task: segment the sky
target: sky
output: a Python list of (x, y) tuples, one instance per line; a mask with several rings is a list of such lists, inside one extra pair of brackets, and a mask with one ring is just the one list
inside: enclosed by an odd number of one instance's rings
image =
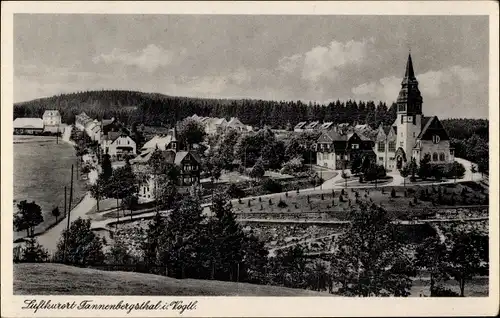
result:
[(16, 14), (14, 18), (14, 101), (19, 102), (58, 94), (89, 90), (121, 89), (160, 93), (175, 96), (315, 101), (325, 103), (335, 100), (381, 100), (390, 104), (397, 98), (410, 48), (415, 71), (423, 98), (423, 111), (425, 115), (436, 115), (442, 118), (488, 118), (488, 79), (489, 37), (487, 16), (371, 16), (202, 15)]

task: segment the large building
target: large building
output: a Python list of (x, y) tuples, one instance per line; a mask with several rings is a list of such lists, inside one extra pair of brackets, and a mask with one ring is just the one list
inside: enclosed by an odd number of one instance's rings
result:
[(454, 154), (453, 150), (450, 146), (449, 136), (436, 116), (430, 117), (424, 117), (422, 111), (422, 106), (423, 100), (418, 87), (418, 82), (415, 76), (411, 55), (409, 55), (407, 62), (405, 74), (401, 84), (402, 86), (397, 99), (397, 117), (391, 127), (379, 127), (375, 149), (378, 163), (384, 165), (387, 170), (401, 169), (405, 163), (409, 162), (413, 156), (417, 163), (427, 154), (430, 158), (432, 164), (442, 164), (454, 162)]
[(43, 119), (39, 118), (16, 118), (13, 123), (14, 133), (15, 135), (22, 134), (32, 134), (34, 135), (43, 133), (44, 129)]
[[(454, 152), (450, 145), (449, 136), (436, 116), (424, 117), (422, 113), (422, 106), (423, 100), (418, 87), (418, 82), (415, 76), (411, 55), (409, 55), (407, 62), (405, 74), (401, 84), (402, 86), (397, 99), (397, 116), (393, 124), (388, 126), (380, 125), (377, 131), (372, 131), (368, 125), (356, 125), (352, 128), (347, 124), (339, 124), (332, 129), (328, 128), (324, 130), (317, 141), (317, 161), (318, 165), (336, 169), (342, 169), (344, 165), (348, 167), (354, 153), (359, 153), (362, 149), (363, 155), (373, 156), (377, 164), (384, 166), (386, 170), (391, 171), (400, 169), (413, 158), (417, 163), (427, 155), (430, 159), (432, 164), (446, 164), (454, 161)], [(300, 123), (303, 127), (306, 123)]]
[(351, 167), (349, 163), (353, 160), (355, 156), (367, 156), (374, 157), (373, 148), (373, 141), (361, 134), (355, 132), (349, 133), (340, 133), (335, 130), (324, 130), (316, 142), (317, 164), (328, 168), (338, 170)]
[(45, 126), (57, 126), (61, 124), (61, 116), (58, 110), (46, 110), (43, 115), (42, 118)]

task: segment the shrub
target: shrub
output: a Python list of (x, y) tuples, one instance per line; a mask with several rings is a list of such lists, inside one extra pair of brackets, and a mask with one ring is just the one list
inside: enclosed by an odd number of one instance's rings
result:
[(265, 191), (272, 193), (277, 193), (282, 192), (282, 187), (281, 183), (273, 179), (266, 179), (263, 184), (262, 186)]
[(289, 206), (284, 202), (284, 201), (280, 199), (277, 205), (279, 208), (285, 208)]
[(235, 184), (234, 183), (230, 185), (229, 186), (226, 191), (227, 195), (231, 197), (232, 198), (240, 198), (244, 196), (246, 196), (245, 195), (244, 191)]
[(43, 262), (47, 261), (48, 255), (48, 254), (47, 250), (42, 247), (38, 242), (36, 238), (31, 238), (26, 241), (26, 246), (22, 249), (22, 253), (20, 261), (25, 262), (29, 262), (33, 263), (38, 262)]
[(392, 198), (396, 198), (396, 192), (394, 188), (392, 188), (391, 192), (391, 196)]

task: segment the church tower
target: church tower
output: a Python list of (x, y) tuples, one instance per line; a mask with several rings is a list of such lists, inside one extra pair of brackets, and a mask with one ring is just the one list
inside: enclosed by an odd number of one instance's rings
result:
[[(422, 114), (422, 97), (418, 87), (418, 82), (415, 76), (412, 61), (411, 54), (409, 54), (407, 62), (405, 75), (401, 84), (402, 86), (397, 99), (397, 116), (396, 120), (397, 132), (397, 146), (398, 150), (396, 156), (398, 169), (402, 162), (411, 160), (412, 154), (412, 150), (415, 144), (417, 136), (418, 136), (421, 130)], [(403, 156), (401, 150), (405, 152)]]

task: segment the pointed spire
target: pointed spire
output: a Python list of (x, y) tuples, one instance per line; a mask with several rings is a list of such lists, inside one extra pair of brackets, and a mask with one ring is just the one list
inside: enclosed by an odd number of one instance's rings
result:
[(411, 55), (411, 49), (409, 54), (406, 67), (405, 78), (411, 79), (415, 79), (415, 76), (412, 62)]

